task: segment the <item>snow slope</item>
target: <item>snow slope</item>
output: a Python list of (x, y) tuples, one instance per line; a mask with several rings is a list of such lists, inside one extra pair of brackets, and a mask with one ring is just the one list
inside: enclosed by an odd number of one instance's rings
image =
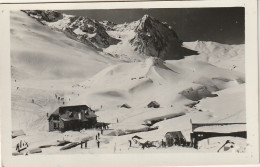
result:
[[(136, 144), (132, 150), (128, 146), (128, 140), (135, 135), (141, 136), (144, 140), (161, 141), (164, 137), (165, 133), (171, 131), (182, 131), (187, 140), (191, 130), (190, 120), (195, 123), (202, 122), (245, 122), (246, 118), (245, 105), (245, 75), (243, 67), (244, 58), (243, 45), (232, 46), (206, 42), (183, 43), (188, 47), (199, 51), (199, 55), (189, 56), (179, 60), (170, 60), (164, 61), (159, 58), (144, 56), (136, 52), (131, 52), (133, 61), (128, 61), (120, 56), (116, 59), (106, 55), (106, 50), (124, 52), (124, 43), (119, 42), (115, 48), (107, 47), (101, 54), (92, 48), (67, 37), (61, 32), (53, 31), (21, 12), (11, 12), (11, 33), (12, 97), (12, 129), (23, 129), (27, 135), (13, 139), (13, 150), (18, 140), (25, 140), (29, 142), (31, 148), (46, 144), (55, 144), (58, 140), (67, 139), (74, 142), (88, 136), (94, 138), (99, 131), (94, 129), (81, 132), (68, 132), (64, 133), (54, 132), (48, 132), (48, 123), (46, 113), (51, 114), (58, 106), (84, 104), (97, 111), (98, 121), (111, 123), (110, 130), (105, 131), (100, 140), (102, 149), (97, 148), (95, 140), (89, 141), (89, 149), (82, 149), (78, 146), (71, 150), (61, 151), (56, 146), (44, 149), (42, 154), (54, 154), (59, 153), (64, 154), (81, 153), (139, 152), (143, 150)], [(148, 119), (159, 119), (166, 118), (155, 123), (153, 127), (159, 127), (156, 130), (121, 136), (108, 136), (109, 133), (115, 134), (120, 131), (135, 131), (145, 127), (144, 123)], [(179, 148), (169, 149), (150, 149), (151, 152), (189, 152), (198, 151), (191, 148)], [(125, 36), (126, 30), (120, 34), (110, 31), (108, 27), (105, 28), (111, 37), (123, 39), (127, 41), (129, 36)], [(160, 104), (160, 108), (147, 108), (147, 104), (155, 100)], [(201, 151), (215, 151), (221, 143), (213, 149), (202, 144)], [(131, 109), (119, 108), (123, 103), (129, 104)], [(64, 101), (58, 101), (55, 95), (64, 99)], [(169, 115), (179, 115), (167, 120)], [(137, 26), (133, 23), (121, 29), (131, 26)], [(245, 142), (238, 139), (239, 145)], [(191, 107), (186, 104), (197, 103)], [(74, 30), (78, 33), (83, 33), (78, 29)], [(117, 25), (118, 31), (121, 26)], [(125, 49), (128, 55), (129, 50)], [(106, 21), (106, 25), (111, 24)]]
[(14, 79), (65, 79), (69, 78), (72, 79), (87, 78), (91, 76), (109, 65), (114, 63), (114, 60), (104, 55), (104, 56), (99, 55), (95, 50), (83, 44), (68, 38), (62, 33), (54, 31), (42, 25), (22, 12), (11, 12), (11, 23), (10, 27), (11, 35), (11, 55), (12, 73)]
[(242, 72), (244, 73), (245, 69), (245, 55), (244, 57), (245, 52), (244, 48), (244, 44), (238, 45), (232, 45), (222, 44), (214, 42), (208, 41), (196, 41), (194, 42), (185, 42), (184, 41), (183, 46), (190, 49), (195, 50), (199, 52), (199, 55), (186, 57), (187, 59), (204, 61), (215, 65), (219, 67), (237, 71)]

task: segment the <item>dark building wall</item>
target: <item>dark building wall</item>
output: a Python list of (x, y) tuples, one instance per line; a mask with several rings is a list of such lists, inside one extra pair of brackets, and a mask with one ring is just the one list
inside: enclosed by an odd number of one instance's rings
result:
[(58, 116), (54, 118), (54, 116), (49, 119), (49, 131), (53, 131), (58, 130), (62, 132), (68, 131), (71, 130), (78, 131), (84, 129), (90, 128), (94, 128), (96, 126), (97, 122), (97, 121), (96, 117), (92, 118), (88, 118), (88, 121), (72, 120), (68, 121), (64, 121)]
[(206, 132), (193, 132), (194, 136), (198, 142), (199, 141), (200, 141), (204, 139), (213, 137), (226, 136), (239, 137), (246, 138), (247, 136), (247, 134), (244, 130), (243, 132), (239, 132), (227, 133), (222, 133)]
[(191, 133), (191, 141), (195, 149), (196, 148), (198, 147), (198, 142), (204, 139), (210, 138), (213, 137), (230, 136), (235, 137), (247, 138), (247, 133), (246, 131), (242, 131), (240, 132), (224, 133), (207, 132), (195, 132)]
[(60, 117), (59, 119), (59, 130), (61, 131), (65, 131), (65, 122), (63, 120), (62, 121)]
[(54, 124), (52, 120), (50, 120), (49, 123), (49, 131), (54, 131)]
[(148, 104), (148, 108), (159, 108), (161, 106), (153, 103), (150, 104)]
[(170, 136), (166, 136), (166, 142), (168, 147), (173, 146), (174, 142), (174, 138)]

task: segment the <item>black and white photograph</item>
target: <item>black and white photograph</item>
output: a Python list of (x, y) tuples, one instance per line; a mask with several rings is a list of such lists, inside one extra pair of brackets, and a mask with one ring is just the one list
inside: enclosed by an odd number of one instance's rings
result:
[(9, 10), (10, 34), (10, 85), (11, 123), (10, 135), (12, 157), (55, 155), (67, 155), (138, 154), (161, 154), (166, 153), (183, 154), (206, 154), (210, 153), (239, 155), (247, 154), (251, 146), (248, 140), (248, 121), (247, 100), (251, 100), (247, 93), (247, 83), (246, 62), (248, 57), (246, 49), (246, 6), (208, 7), (168, 7), (163, 8), (151, 7), (99, 9), (43, 8), (33, 7)]

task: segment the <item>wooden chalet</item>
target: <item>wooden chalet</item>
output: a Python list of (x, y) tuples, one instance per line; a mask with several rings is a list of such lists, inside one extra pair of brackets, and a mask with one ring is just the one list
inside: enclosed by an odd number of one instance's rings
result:
[(57, 130), (63, 132), (71, 130), (78, 131), (82, 129), (93, 128), (96, 126), (97, 122), (97, 117), (95, 113), (92, 109), (85, 105), (78, 105), (76, 106), (64, 106), (60, 107), (53, 112), (49, 117), (48, 119), (49, 123), (49, 131), (53, 131)]

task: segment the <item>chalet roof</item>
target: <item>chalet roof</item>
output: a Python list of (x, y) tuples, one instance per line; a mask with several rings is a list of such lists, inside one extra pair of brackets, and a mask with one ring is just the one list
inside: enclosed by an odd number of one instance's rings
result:
[(14, 137), (25, 135), (24, 131), (22, 130), (16, 130), (12, 131), (12, 138), (16, 138)]
[(155, 101), (151, 101), (148, 105), (152, 104), (159, 105), (161, 105), (159, 103)]
[(121, 105), (121, 109), (123, 107), (127, 108), (131, 108), (131, 106), (125, 103), (126, 104)]
[(170, 132), (168, 132), (164, 135), (166, 136), (164, 137), (169, 136), (173, 138), (184, 138), (184, 137), (181, 131), (174, 131)]
[(222, 133), (226, 133), (239, 132), (246, 131), (246, 124), (225, 124), (227, 125), (223, 124), (224, 125), (219, 124), (221, 125), (212, 125), (197, 127), (198, 128), (194, 129), (194, 132), (209, 132)]
[(70, 121), (75, 120), (88, 121), (88, 119), (97, 117), (97, 116), (94, 112), (94, 111), (90, 109), (90, 108), (85, 105), (79, 105), (77, 106), (66, 106), (60, 107), (53, 112), (49, 118), (50, 120), (51, 116), (55, 116), (54, 115), (60, 116), (60, 118), (64, 121)]

